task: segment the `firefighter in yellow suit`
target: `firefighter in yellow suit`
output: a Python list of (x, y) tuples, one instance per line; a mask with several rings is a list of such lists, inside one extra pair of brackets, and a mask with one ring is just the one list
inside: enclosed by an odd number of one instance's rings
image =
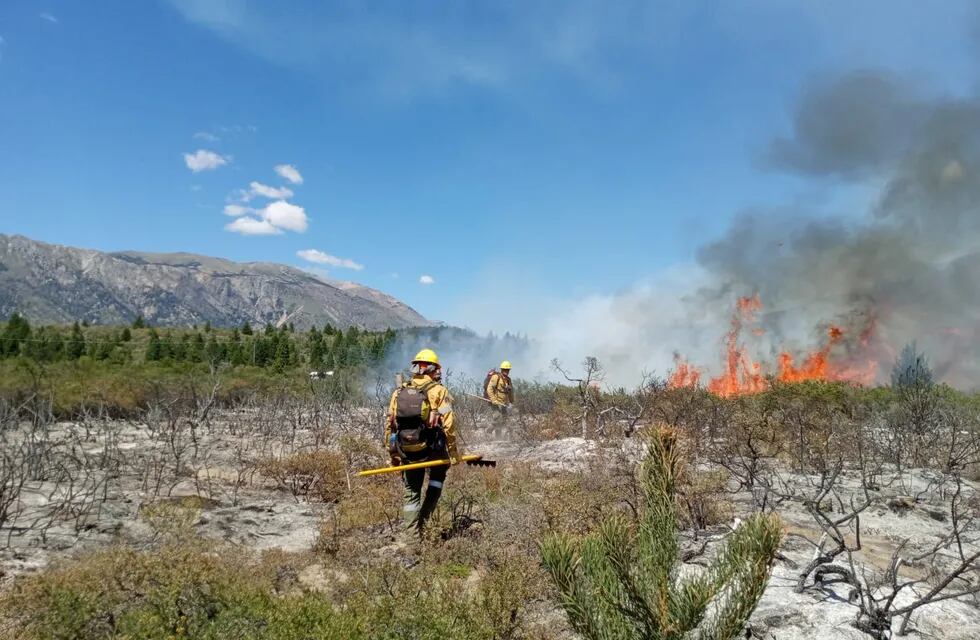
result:
[(504, 431), (508, 412), (514, 401), (513, 385), (510, 378), (510, 374), (512, 366), (510, 362), (506, 360), (501, 363), (499, 370), (490, 376), (485, 391), (485, 396), (492, 404), (492, 408), (498, 413), (491, 431)]
[[(387, 416), (384, 439), (393, 465), (449, 458), (451, 466), (459, 463), (456, 438), (455, 417), (449, 392), (441, 383), (441, 368), (437, 354), (430, 349), (422, 349), (412, 361), (412, 378), (393, 392)], [(448, 465), (407, 471), (402, 473), (405, 492), (403, 515), (407, 529), (415, 528), (420, 534), (437, 505), (449, 467)], [(423, 500), (422, 489), (428, 471), (428, 481)]]

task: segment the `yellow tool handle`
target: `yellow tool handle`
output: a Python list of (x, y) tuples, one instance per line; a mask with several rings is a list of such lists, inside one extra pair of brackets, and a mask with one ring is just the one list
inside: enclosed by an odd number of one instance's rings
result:
[[(410, 470), (427, 468), (446, 465), (450, 464), (449, 459), (441, 459), (408, 464), (366, 470), (358, 472), (356, 475), (362, 477), (378, 475), (388, 473), (400, 472)], [(474, 461), (482, 459), (482, 455), (465, 455), (460, 457), (460, 462)]]

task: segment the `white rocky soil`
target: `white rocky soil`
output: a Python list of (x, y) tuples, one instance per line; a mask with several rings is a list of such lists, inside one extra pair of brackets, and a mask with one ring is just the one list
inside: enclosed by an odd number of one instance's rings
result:
[[(137, 471), (137, 465), (119, 467), (115, 481), (98, 485), (98, 472), (92, 472), (92, 486), (104, 486), (105, 500), (81, 516), (43, 519), (46, 505), (59, 498), (51, 485), (43, 481), (27, 483), (16, 520), (2, 532), (5, 550), (0, 551), (0, 581), (7, 583), (16, 574), (38, 570), (54, 559), (117, 542), (140, 546), (152, 544), (158, 534), (139, 510), (162, 501), (197, 500), (200, 515), (192, 525), (199, 535), (223, 539), (254, 549), (309, 550), (313, 546), (320, 521), (327, 507), (299, 500), (270, 483), (254, 482), (235, 489), (236, 462), (241, 456), (241, 439), (226, 435), (198, 446), (206, 447), (205, 461), (194, 470), (197, 481), (184, 480), (165, 487), (158, 498), (149, 498), (145, 479)], [(817, 541), (821, 533), (800, 503), (790, 500), (777, 508), (787, 534), (769, 586), (750, 622), (750, 637), (786, 640), (817, 638), (868, 638), (852, 626), (857, 609), (848, 600), (848, 586), (837, 584), (795, 592), (799, 570), (814, 556), (814, 546), (804, 538)], [(950, 532), (949, 496), (942, 496), (933, 488), (934, 472), (915, 469), (890, 487), (882, 487), (861, 520), (863, 549), (855, 555), (866, 573), (881, 572), (887, 565), (894, 549), (905, 540), (909, 556), (929, 548)], [(520, 443), (473, 433), (466, 447), (504, 465), (535, 465), (552, 472), (580, 470), (602, 458), (600, 444), (579, 438), (565, 438), (533, 443)], [(909, 638), (980, 639), (980, 608), (976, 599), (942, 601), (919, 610), (911, 620)], [(96, 439), (75, 455), (91, 458), (124, 452), (145, 461), (165, 446), (159, 438), (151, 438), (145, 425), (121, 422), (114, 428), (111, 446)], [(323, 568), (316, 565), (305, 568), (302, 582), (310, 587), (338, 578), (322, 575)], [(751, 511), (752, 495), (744, 491), (736, 496), (736, 512), (744, 515)], [(79, 425), (57, 424), (52, 437), (72, 433), (85, 443)], [(979, 494), (976, 484), (965, 483), (964, 495), (975, 501)], [(628, 439), (623, 446), (631, 457), (641, 450), (637, 441)], [(805, 486), (806, 478), (784, 474), (789, 482)], [(914, 563), (907, 568), (910, 576), (924, 570)], [(704, 533), (718, 537), (725, 532), (724, 526)], [(978, 543), (975, 533), (966, 546), (974, 550)], [(858, 490), (855, 478), (844, 480)], [(925, 582), (916, 589), (928, 589)]]

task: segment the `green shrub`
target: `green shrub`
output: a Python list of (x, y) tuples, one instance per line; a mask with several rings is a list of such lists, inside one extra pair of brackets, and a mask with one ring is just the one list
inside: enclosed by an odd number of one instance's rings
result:
[(267, 562), (231, 547), (210, 547), (200, 540), (167, 545), (148, 552), (119, 547), (98, 552), (18, 580), (0, 601), (3, 628), (16, 629), (15, 637), (27, 640), (191, 639), (196, 640), (249, 639), (261, 640), (432, 639), (486, 640), (513, 636), (518, 610), (525, 605), (525, 592), (517, 589), (527, 558), (515, 558), (487, 569), (487, 574), (471, 591), (462, 587), (471, 572), (458, 564), (426, 562), (408, 570), (398, 560), (379, 560), (362, 567), (353, 586), (332, 602), (325, 594), (305, 591), (293, 583), (282, 590), (279, 579), (288, 567), (275, 553)]
[[(23, 637), (35, 640), (94, 640), (113, 638), (299, 638), (307, 636), (270, 633), (270, 623), (285, 602), (274, 597), (270, 573), (257, 571), (255, 564), (237, 561), (241, 555), (195, 542), (168, 545), (151, 552), (142, 552), (122, 547), (108, 549), (18, 581), (0, 603), (0, 609), (6, 619), (15, 621)], [(325, 603), (320, 603), (320, 617), (340, 626), (343, 617)], [(287, 606), (303, 609), (292, 601)]]
[[(554, 581), (572, 626), (585, 637), (595, 640), (642, 638), (682, 639), (691, 638), (731, 639), (740, 633), (768, 583), (770, 567), (780, 541), (780, 526), (774, 516), (753, 516), (730, 536), (709, 569), (699, 576), (679, 581), (675, 485), (680, 465), (675, 433), (662, 429), (651, 437), (641, 477), (646, 505), (636, 528), (620, 516), (607, 519), (598, 532), (578, 541), (563, 533), (544, 539), (541, 549), (544, 564)], [(713, 602), (720, 604), (714, 616), (707, 616), (707, 608)]]

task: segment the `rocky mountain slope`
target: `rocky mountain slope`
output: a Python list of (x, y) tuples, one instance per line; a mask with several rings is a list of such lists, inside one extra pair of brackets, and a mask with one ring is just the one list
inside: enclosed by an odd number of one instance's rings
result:
[(369, 329), (402, 328), (432, 324), (413, 309), (380, 291), (348, 282), (330, 282), (296, 268), (270, 263), (238, 263), (218, 258), (182, 253), (162, 254), (131, 252), (107, 253), (44, 243), (21, 236), (0, 235), (0, 318), (18, 312), (37, 323), (63, 323), (81, 320), (102, 324), (127, 323), (141, 315), (153, 325), (180, 326), (210, 322), (216, 326), (232, 326), (248, 321), (254, 324), (275, 323), (286, 317), (300, 328), (328, 323), (338, 327), (358, 326)]

